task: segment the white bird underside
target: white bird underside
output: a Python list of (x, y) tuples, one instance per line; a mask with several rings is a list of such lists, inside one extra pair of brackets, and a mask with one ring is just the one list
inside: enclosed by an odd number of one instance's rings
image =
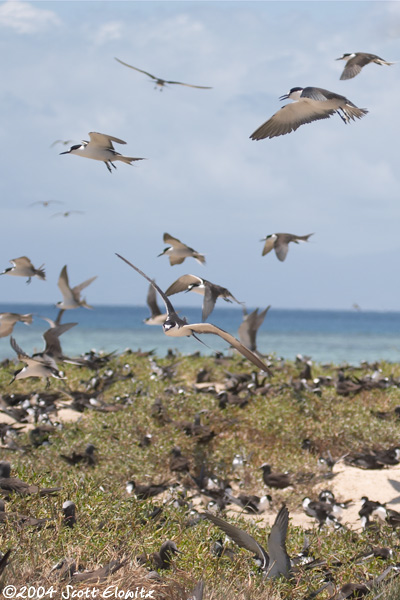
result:
[(164, 255), (164, 254), (168, 256), (170, 261), (171, 266), (182, 263), (187, 257), (192, 257), (196, 260), (201, 264), (205, 264), (205, 256), (199, 253), (192, 248), (183, 243), (179, 240), (167, 233), (164, 233), (163, 239), (164, 243), (170, 244), (170, 247), (166, 248), (159, 256)]

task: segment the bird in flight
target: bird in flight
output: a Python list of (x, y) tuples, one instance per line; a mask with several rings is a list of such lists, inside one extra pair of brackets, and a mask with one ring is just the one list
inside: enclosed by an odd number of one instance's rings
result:
[(52, 377), (59, 379), (65, 379), (64, 374), (60, 371), (58, 369), (54, 359), (49, 356), (43, 356), (35, 358), (28, 355), (20, 348), (14, 338), (11, 335), (10, 340), (11, 346), (16, 353), (20, 361), (25, 363), (24, 367), (14, 372), (13, 377), (10, 383), (16, 380), (24, 378), (33, 377), (46, 378), (47, 382), (46, 388), (49, 384), (49, 378)]
[(85, 214), (84, 211), (76, 210), (68, 210), (70, 211), (60, 212), (56, 213), (51, 216), (54, 217), (61, 216), (64, 217), (68, 217), (72, 214)]
[(177, 264), (181, 264), (187, 257), (192, 257), (196, 259), (199, 263), (205, 264), (205, 256), (201, 254), (167, 233), (164, 233), (163, 239), (164, 243), (171, 244), (163, 250), (164, 251), (157, 256), (168, 255), (169, 257), (171, 267)]
[(262, 239), (261, 241), (266, 241), (262, 252), (262, 256), (264, 256), (268, 253), (273, 249), (274, 249), (277, 257), (280, 261), (284, 261), (287, 255), (289, 247), (289, 243), (292, 242), (298, 244), (300, 240), (306, 242), (313, 233), (308, 234), (303, 236), (298, 236), (293, 234), (285, 233), (274, 233), (276, 234), (271, 234)]
[(353, 78), (361, 72), (362, 68), (368, 64), (373, 63), (380, 65), (385, 65), (389, 66), (395, 64), (394, 62), (388, 62), (381, 58), (376, 55), (367, 53), (359, 52), (354, 53), (345, 53), (340, 57), (335, 60), (345, 60), (346, 64), (339, 80), (345, 80)]
[(168, 84), (174, 84), (200, 89), (213, 89), (208, 86), (202, 86), (189, 84), (177, 81), (166, 80), (159, 77), (153, 75), (148, 72), (128, 64), (124, 62), (117, 58), (115, 58), (116, 61), (125, 66), (129, 68), (133, 69), (146, 75), (152, 79), (155, 83), (155, 89), (160, 88), (160, 92)]
[(61, 271), (58, 282), (58, 286), (63, 296), (63, 300), (56, 303), (56, 305), (60, 310), (56, 322), (57, 326), (60, 322), (61, 316), (65, 310), (74, 309), (79, 307), (92, 308), (91, 306), (87, 304), (85, 299), (81, 299), (81, 291), (93, 282), (98, 277), (95, 276), (72, 288), (70, 287), (67, 269), (67, 265), (65, 265)]
[(45, 272), (42, 265), (37, 270), (32, 264), (28, 257), (24, 256), (9, 261), (13, 266), (5, 269), (0, 275), (5, 274), (9, 275), (16, 276), (28, 277), (27, 283), (30, 284), (32, 277), (36, 276), (40, 279), (45, 280)]
[(239, 304), (243, 304), (234, 297), (228, 289), (210, 282), (205, 279), (189, 274), (180, 277), (173, 283), (169, 287), (164, 293), (168, 296), (184, 291), (192, 291), (204, 295), (202, 314), (202, 321), (206, 320), (213, 310), (215, 306), (218, 297), (222, 297), (225, 301), (230, 302), (234, 301)]
[(115, 151), (112, 141), (119, 144), (126, 144), (126, 142), (118, 138), (105, 134), (94, 132), (89, 132), (90, 141), (83, 140), (81, 144), (74, 145), (67, 151), (59, 153), (61, 155), (70, 153), (80, 156), (104, 162), (109, 172), (112, 172), (111, 165), (115, 170), (116, 167), (113, 161), (121, 161), (127, 164), (131, 164), (133, 161), (144, 160), (143, 158), (126, 157)]
[(63, 202), (55, 200), (47, 200), (43, 201), (36, 201), (30, 204), (29, 206), (32, 206), (40, 204), (41, 205), (44, 207), (46, 207), (50, 205), (51, 204), (62, 204)]
[(203, 323), (189, 324), (186, 320), (179, 317), (169, 299), (156, 283), (142, 271), (125, 258), (116, 253), (117, 256), (135, 270), (151, 284), (160, 295), (164, 302), (167, 312), (167, 318), (163, 324), (164, 333), (168, 336), (175, 337), (187, 337), (192, 336), (199, 340), (195, 334), (212, 334), (217, 335), (229, 343), (244, 356), (260, 369), (266, 372), (270, 373), (268, 366), (255, 354), (230, 334), (216, 326), (209, 323)]
[(286, 94), (280, 97), (280, 100), (289, 99), (296, 101), (284, 106), (250, 136), (251, 139), (258, 140), (284, 135), (296, 130), (302, 125), (318, 120), (328, 118), (336, 113), (340, 116), (344, 123), (348, 123), (356, 118), (361, 118), (368, 113), (368, 109), (360, 109), (344, 96), (329, 91), (321, 88), (313, 87), (294, 87)]

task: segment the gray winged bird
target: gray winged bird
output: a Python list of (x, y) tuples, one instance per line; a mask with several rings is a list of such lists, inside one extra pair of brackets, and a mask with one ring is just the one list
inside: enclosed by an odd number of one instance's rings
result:
[(15, 276), (28, 277), (27, 281), (28, 285), (31, 281), (32, 277), (36, 276), (40, 279), (45, 280), (45, 272), (42, 265), (37, 270), (33, 265), (29, 258), (25, 256), (14, 259), (12, 259), (9, 261), (13, 266), (5, 269), (0, 275), (5, 274)]
[(43, 337), (45, 343), (45, 347), (43, 351), (32, 355), (32, 358), (38, 360), (45, 360), (50, 359), (69, 362), (76, 362), (63, 355), (59, 338), (62, 334), (78, 324), (79, 323), (73, 322), (74, 323), (57, 324), (51, 318), (41, 317), (49, 323), (50, 328), (44, 332)]
[(78, 285), (72, 288), (70, 287), (67, 269), (67, 265), (65, 265), (61, 271), (58, 282), (58, 286), (63, 296), (63, 300), (58, 302), (57, 306), (61, 309), (65, 310), (79, 308), (77, 307), (93, 308), (87, 304), (85, 299), (81, 299), (81, 294), (82, 290), (92, 283), (97, 277), (97, 276), (92, 277)]
[(164, 293), (168, 296), (185, 291), (192, 291), (204, 295), (202, 314), (202, 321), (206, 320), (213, 310), (218, 297), (222, 297), (225, 301), (229, 302), (233, 301), (239, 304), (243, 304), (234, 297), (228, 289), (210, 282), (205, 279), (189, 274), (180, 277), (173, 283), (169, 287)]
[(373, 63), (380, 65), (385, 65), (389, 66), (396, 63), (386, 61), (378, 56), (373, 54), (360, 52), (354, 53), (346, 53), (336, 60), (346, 60), (346, 65), (341, 75), (340, 80), (345, 80), (353, 78), (361, 72), (362, 68), (368, 64)]
[(22, 322), (29, 326), (32, 322), (32, 314), (23, 314), (4, 312), (6, 313), (0, 313), (0, 338), (5, 337), (11, 334), (16, 323), (18, 322)]
[(13, 337), (11, 335), (10, 340), (11, 346), (16, 353), (20, 361), (25, 363), (24, 367), (14, 372), (13, 377), (10, 383), (16, 380), (31, 377), (46, 378), (48, 385), (49, 383), (49, 378), (52, 377), (59, 379), (64, 379), (63, 373), (59, 371), (53, 358), (49, 357), (38, 357), (40, 358), (29, 357), (18, 345)]
[(163, 238), (164, 243), (170, 244), (158, 256), (167, 255), (170, 261), (170, 265), (173, 266), (177, 264), (181, 264), (187, 257), (193, 257), (199, 262), (203, 264), (205, 263), (205, 259), (204, 255), (199, 253), (168, 233), (164, 233)]
[(174, 84), (200, 89), (212, 89), (212, 87), (195, 85), (184, 83), (177, 81), (166, 80), (155, 76), (143, 70), (128, 64), (124, 62), (117, 58), (115, 58), (116, 61), (125, 66), (129, 68), (133, 69), (146, 75), (152, 79), (155, 83), (156, 87), (158, 86), (161, 92), (166, 85), (167, 84)]
[(188, 324), (186, 319), (181, 319), (177, 314), (170, 300), (154, 281), (138, 268), (129, 261), (117, 253), (118, 257), (129, 265), (148, 281), (153, 286), (163, 299), (167, 312), (167, 318), (163, 325), (164, 332), (167, 336), (178, 337), (182, 337), (193, 336), (197, 339), (196, 333), (201, 334), (213, 334), (219, 336), (230, 344), (244, 356), (260, 369), (269, 373), (270, 371), (267, 365), (255, 354), (240, 342), (233, 336), (213, 324), (207, 323)]
[(271, 529), (268, 539), (268, 552), (249, 534), (245, 531), (208, 512), (203, 513), (206, 517), (221, 529), (237, 544), (241, 547), (253, 552), (260, 563), (260, 567), (265, 573), (267, 578), (275, 578), (281, 575), (287, 578), (290, 576), (291, 562), (286, 550), (286, 543), (289, 515), (287, 507), (283, 506), (280, 510)]
[(258, 308), (252, 312), (244, 315), (243, 321), (239, 327), (238, 332), (239, 338), (242, 343), (247, 347), (254, 352), (258, 351), (257, 350), (256, 343), (256, 338), (258, 330), (262, 324), (269, 309), (270, 309), (270, 304), (262, 312), (258, 313)]
[(133, 161), (144, 160), (143, 158), (126, 157), (115, 151), (112, 141), (119, 144), (126, 144), (126, 142), (118, 138), (105, 134), (94, 132), (89, 132), (90, 141), (83, 140), (81, 144), (74, 145), (67, 151), (60, 153), (60, 155), (69, 153), (88, 158), (104, 162), (110, 173), (112, 172), (111, 166), (116, 169), (116, 167), (113, 163), (118, 160), (130, 165)]
[(293, 234), (285, 233), (274, 233), (276, 234), (271, 234), (262, 239), (261, 241), (265, 241), (264, 248), (263, 246), (262, 256), (264, 256), (268, 253), (273, 249), (274, 249), (277, 257), (280, 261), (284, 261), (287, 255), (289, 243), (293, 242), (297, 244), (300, 240), (306, 242), (313, 233), (308, 234), (303, 236), (298, 236)]
[(297, 129), (302, 125), (318, 120), (328, 118), (336, 113), (340, 116), (344, 123), (348, 123), (356, 118), (362, 118), (369, 110), (359, 108), (344, 96), (329, 91), (321, 88), (313, 87), (294, 87), (286, 94), (280, 97), (280, 100), (289, 99), (296, 101), (291, 104), (287, 104), (284, 106), (250, 136), (251, 139), (256, 140), (275, 137), (287, 134)]
[(150, 317), (146, 318), (144, 321), (145, 324), (150, 325), (162, 325), (165, 321), (167, 317), (167, 313), (162, 313), (157, 303), (156, 291), (152, 284), (150, 283), (146, 300), (151, 313)]

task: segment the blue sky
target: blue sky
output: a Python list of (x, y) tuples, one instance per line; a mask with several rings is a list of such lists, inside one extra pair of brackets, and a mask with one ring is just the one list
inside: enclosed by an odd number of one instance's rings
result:
[[(98, 274), (86, 295), (90, 304), (143, 304), (148, 284), (114, 256), (117, 251), (142, 268), (164, 288), (182, 274), (192, 273), (224, 286), (250, 306), (349, 309), (355, 302), (365, 309), (398, 310), (400, 291), (397, 267), (400, 254), (400, 170), (398, 166), (400, 63), (388, 68), (370, 64), (353, 80), (339, 81), (344, 62), (334, 60), (345, 52), (362, 51), (374, 53), (389, 61), (400, 61), (400, 2), (25, 2), (7, 1), (0, 4), (1, 121), (0, 216), (2, 225), (0, 269), (6, 268), (10, 259), (26, 254), (36, 266), (46, 264), (47, 282), (35, 280), (28, 287), (22, 278), (0, 277), (1, 302), (56, 302), (61, 299), (56, 280), (65, 263), (73, 285)], [(358, 106), (370, 110), (365, 118), (345, 126), (337, 116), (301, 127), (297, 132), (271, 140), (251, 141), (248, 136), (282, 106), (279, 97), (295, 86), (319, 86), (344, 95)], [(59, 153), (65, 149), (54, 140), (85, 140), (89, 131), (98, 131), (124, 139), (128, 145), (115, 148), (128, 155), (148, 158), (131, 167), (121, 163), (111, 176), (102, 163)], [(315, 233), (308, 244), (291, 245), (286, 261), (280, 264), (273, 253), (261, 258), (262, 236), (280, 231), (298, 234)], [(156, 257), (164, 249), (163, 232), (168, 232), (207, 256), (206, 267), (190, 259), (172, 268), (165, 257)], [(160, 93), (146, 76), (117, 64), (114, 57), (167, 79), (214, 87), (204, 91), (172, 85)], [(196, 305), (202, 301), (194, 294), (175, 299), (175, 304)], [(53, 199), (64, 203), (43, 208), (30, 203)], [(67, 218), (51, 216), (65, 210), (85, 211)]]

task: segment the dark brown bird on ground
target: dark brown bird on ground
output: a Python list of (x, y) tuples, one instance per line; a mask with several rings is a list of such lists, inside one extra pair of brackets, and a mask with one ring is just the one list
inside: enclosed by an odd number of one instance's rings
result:
[(292, 483), (290, 479), (290, 475), (287, 473), (273, 473), (270, 465), (265, 463), (260, 467), (263, 472), (263, 480), (266, 486), (275, 488), (279, 489), (283, 489), (288, 487), (292, 485)]
[(47, 495), (51, 495), (61, 490), (59, 487), (53, 488), (47, 488), (41, 489), (35, 485), (31, 485), (15, 477), (10, 477), (11, 469), (11, 464), (5, 461), (0, 461), (0, 493), (4, 496), (9, 496), (13, 492), (21, 495), (38, 494), (41, 496)]
[(135, 480), (131, 480), (126, 483), (126, 491), (130, 494), (134, 494), (138, 499), (143, 500), (156, 496), (162, 493), (168, 489), (168, 485), (167, 482), (162, 482), (158, 484), (153, 483), (147, 484), (136, 484)]
[(70, 456), (62, 454), (58, 455), (69, 464), (72, 465), (82, 464), (86, 464), (89, 466), (94, 466), (96, 463), (96, 458), (94, 454), (96, 449), (94, 445), (90, 443), (86, 447), (83, 453), (79, 453), (74, 450)]
[(189, 460), (183, 456), (179, 447), (174, 447), (171, 451), (171, 456), (169, 466), (171, 471), (180, 473), (189, 471)]

